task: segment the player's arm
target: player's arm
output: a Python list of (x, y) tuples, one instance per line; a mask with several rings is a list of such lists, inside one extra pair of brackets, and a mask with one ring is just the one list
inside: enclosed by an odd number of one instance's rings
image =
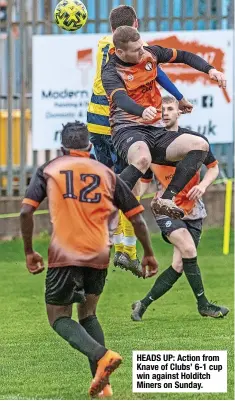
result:
[(178, 50), (170, 48), (164, 48), (160, 46), (153, 46), (148, 48), (157, 56), (158, 63), (182, 63), (190, 66), (199, 71), (209, 74), (210, 78), (214, 80), (218, 81), (220, 87), (226, 88), (226, 82), (224, 74), (222, 72), (218, 71), (211, 65), (207, 63), (204, 59), (197, 55), (193, 53), (186, 51)]
[(219, 172), (218, 162), (213, 154), (210, 147), (209, 147), (209, 151), (207, 156), (204, 162), (204, 164), (207, 168), (207, 170), (204, 177), (200, 183), (192, 188), (188, 193), (187, 196), (190, 200), (193, 200), (201, 198), (204, 194), (210, 185), (215, 181), (218, 176)]
[(153, 107), (146, 108), (138, 104), (128, 96), (124, 83), (113, 66), (107, 64), (102, 71), (102, 83), (107, 95), (111, 101), (113, 101), (116, 105), (118, 107), (129, 114), (130, 114), (145, 118), (146, 116), (146, 110), (150, 109), (149, 110), (150, 115), (150, 119), (156, 117), (156, 109)]
[(193, 106), (190, 102), (185, 99), (181, 93), (161, 68), (158, 65), (157, 70), (158, 74), (156, 80), (161, 86), (179, 101), (179, 109), (181, 110), (182, 114), (191, 113), (193, 108)]
[(38, 168), (36, 172), (33, 176), (31, 180), (24, 199), (22, 203), (20, 214), (20, 222), (21, 230), (24, 246), (24, 250), (26, 258), (26, 264), (28, 269), (30, 273), (35, 274), (41, 273), (44, 269), (44, 263), (42, 257), (38, 253), (33, 251), (33, 242), (32, 244), (34, 224), (33, 214), (39, 205), (44, 199), (47, 195), (46, 190), (46, 181), (43, 175), (43, 166)]
[(165, 73), (158, 65), (157, 67), (157, 76), (156, 81), (167, 91), (179, 101), (183, 98), (183, 95), (181, 93)]
[(125, 215), (131, 222), (134, 228), (135, 234), (142, 246), (144, 250), (144, 256), (142, 262), (144, 277), (146, 277), (146, 267), (148, 266), (150, 269), (149, 277), (157, 273), (158, 268), (158, 264), (154, 256), (149, 231), (147, 227), (146, 223), (142, 215), (144, 208), (139, 203), (127, 185), (116, 175), (116, 184), (114, 196), (114, 203)]

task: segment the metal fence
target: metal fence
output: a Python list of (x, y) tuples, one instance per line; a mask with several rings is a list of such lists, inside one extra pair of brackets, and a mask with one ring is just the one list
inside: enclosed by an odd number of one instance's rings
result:
[[(25, 113), (27, 109), (31, 110), (32, 72), (32, 34), (67, 34), (56, 26), (53, 21), (53, 12), (58, 0), (0, 0), (0, 111), (7, 110), (7, 116), (12, 116), (12, 112), (16, 109), (20, 110), (20, 161), (18, 166), (13, 166), (13, 159), (14, 145), (12, 136), (13, 126), (13, 118), (7, 118), (7, 145), (4, 151), (7, 152), (7, 163), (5, 167), (0, 165), (0, 195), (6, 195), (11, 196), (15, 194), (23, 195), (29, 178), (34, 168), (40, 163), (59, 153), (46, 151), (43, 156), (30, 149), (26, 149), (26, 139), (25, 132), (26, 128)], [(141, 31), (187, 30), (210, 29), (224, 29), (233, 28), (234, 22), (234, 0), (128, 0), (124, 1), (116, 0), (83, 0), (89, 11), (89, 20), (83, 29), (76, 34), (99, 32), (105, 33), (109, 31), (108, 17), (110, 10), (120, 4), (132, 5), (137, 11)], [(233, 173), (233, 148), (231, 143), (223, 145), (214, 145), (213, 149), (221, 163), (222, 174), (231, 177)], [(2, 143), (0, 135), (0, 148)]]

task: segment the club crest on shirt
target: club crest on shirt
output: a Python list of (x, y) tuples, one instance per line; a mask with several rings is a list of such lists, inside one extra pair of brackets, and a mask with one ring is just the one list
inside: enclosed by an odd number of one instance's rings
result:
[(132, 74), (129, 74), (127, 77), (128, 81), (133, 81), (134, 77)]
[(171, 227), (172, 223), (169, 219), (165, 224), (165, 225), (167, 228)]
[(153, 66), (152, 62), (147, 62), (145, 66), (145, 69), (148, 71), (152, 71), (153, 67)]

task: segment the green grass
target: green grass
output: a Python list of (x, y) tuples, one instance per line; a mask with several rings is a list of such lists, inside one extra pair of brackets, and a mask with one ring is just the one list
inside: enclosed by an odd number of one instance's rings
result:
[[(194, 298), (185, 278), (181, 278), (170, 292), (151, 306), (144, 317), (144, 322), (138, 323), (130, 321), (130, 307), (132, 302), (143, 297), (153, 283), (154, 279), (145, 280), (137, 279), (128, 272), (110, 269), (106, 286), (98, 308), (98, 315), (105, 332), (107, 346), (121, 353), (125, 361), (112, 378), (115, 399), (222, 399), (220, 400), (233, 399), (233, 304), (233, 255), (222, 256), (222, 230), (209, 230), (204, 233), (199, 250), (199, 259), (207, 295), (211, 299), (228, 306), (231, 310), (227, 318), (219, 320), (200, 317), (197, 312)], [(44, 273), (40, 276), (30, 276), (25, 269), (21, 240), (0, 243), (1, 260), (0, 264), (1, 280), (0, 305), (1, 327), (0, 358), (0, 372), (1, 376), (0, 399), (87, 399), (87, 392), (90, 382), (90, 375), (86, 358), (71, 348), (51, 330), (47, 322), (44, 303)], [(173, 394), (152, 393), (132, 394), (132, 350), (224, 350), (228, 350), (228, 394), (177, 393)], [(170, 265), (172, 248), (155, 235), (153, 241), (161, 271)], [(49, 238), (43, 236), (35, 241), (35, 249), (45, 256)]]

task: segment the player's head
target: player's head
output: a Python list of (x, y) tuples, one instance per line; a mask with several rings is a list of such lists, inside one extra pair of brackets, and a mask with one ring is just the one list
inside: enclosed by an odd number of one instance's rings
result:
[(170, 96), (166, 96), (162, 98), (162, 112), (163, 122), (164, 122), (167, 129), (171, 129), (173, 127), (178, 128), (178, 119), (180, 115), (179, 104), (179, 102), (174, 97)]
[(62, 149), (66, 151), (66, 150), (75, 149), (84, 150), (88, 149), (90, 144), (89, 141), (89, 133), (86, 125), (79, 121), (76, 121), (71, 123), (67, 123), (63, 128), (61, 134), (61, 141)]
[(138, 64), (142, 58), (144, 53), (143, 42), (138, 31), (135, 28), (127, 26), (121, 26), (115, 30), (113, 37), (113, 41), (115, 48), (116, 53), (119, 58), (123, 61), (129, 63)]
[(111, 28), (113, 32), (119, 27), (122, 26), (129, 26), (137, 29), (138, 27), (138, 21), (136, 13), (133, 7), (124, 5), (121, 5), (111, 10), (109, 18)]

